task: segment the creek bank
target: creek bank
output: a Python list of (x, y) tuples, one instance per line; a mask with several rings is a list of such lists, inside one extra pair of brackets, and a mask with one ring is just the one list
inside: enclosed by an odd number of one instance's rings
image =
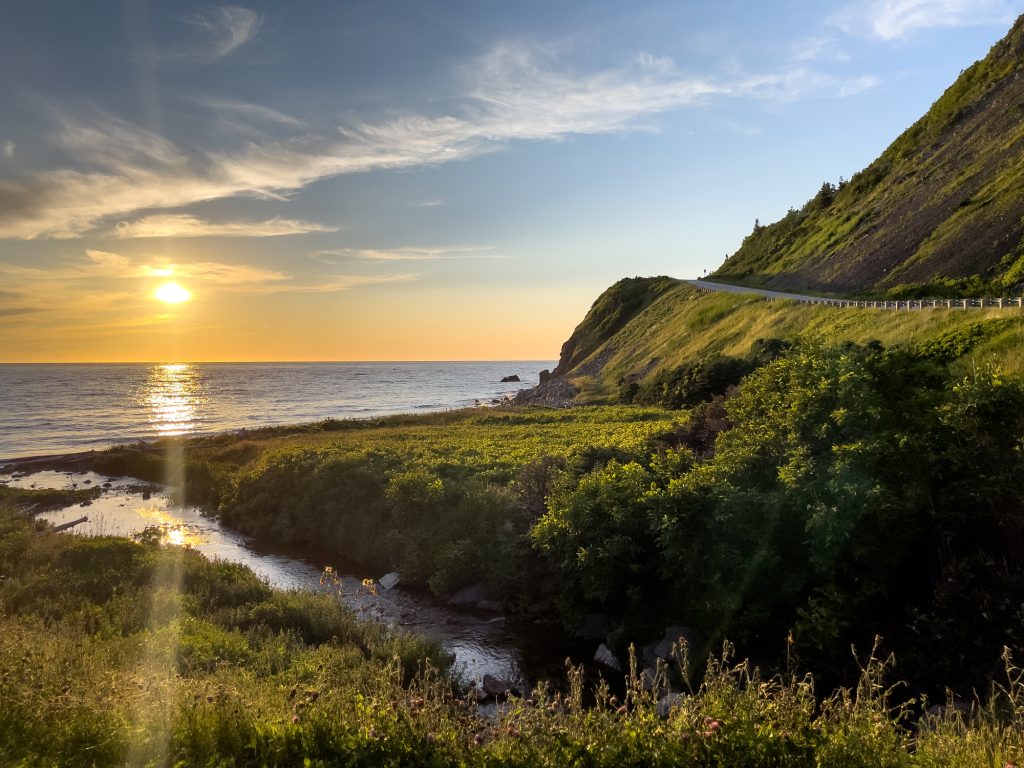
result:
[[(195, 549), (208, 557), (242, 563), (276, 588), (335, 593), (358, 617), (435, 639), (454, 660), (454, 672), (466, 682), (481, 685), (485, 674), (517, 690), (531, 690), (530, 681), (548, 677), (559, 660), (538, 654), (544, 644), (529, 635), (532, 627), (508, 626), (477, 606), (454, 607), (424, 591), (401, 586), (399, 573), (372, 574), (332, 553), (280, 548), (275, 543), (251, 539), (220, 525), (195, 507), (173, 505), (164, 486), (141, 485), (133, 478), (114, 478), (87, 472), (43, 470), (0, 474), (0, 486), (66, 489), (85, 486), (96, 490), (88, 518), (83, 519), (77, 504), (39, 512), (36, 516), (58, 528), (69, 528), (69, 535), (113, 535), (130, 537), (155, 530), (165, 542)], [(327, 563), (333, 563), (333, 576), (324, 579)], [(556, 655), (561, 648), (550, 647), (549, 652)]]

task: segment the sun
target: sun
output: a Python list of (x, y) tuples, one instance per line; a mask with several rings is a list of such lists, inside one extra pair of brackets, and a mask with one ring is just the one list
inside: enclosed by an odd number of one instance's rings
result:
[(189, 300), (192, 297), (190, 292), (175, 282), (168, 282), (160, 285), (156, 290), (154, 294), (154, 298), (168, 304), (179, 304)]

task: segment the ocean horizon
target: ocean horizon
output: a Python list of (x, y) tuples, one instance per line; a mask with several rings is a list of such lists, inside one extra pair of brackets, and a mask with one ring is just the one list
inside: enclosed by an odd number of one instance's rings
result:
[[(105, 448), (114, 445), (178, 435), (196, 435), (330, 419), (367, 418), (404, 413), (427, 413), (493, 403), (538, 383), (540, 371), (557, 363), (550, 361), (448, 361), (125, 363), (0, 363), (0, 460)], [(505, 376), (519, 376), (520, 382), (500, 382)]]

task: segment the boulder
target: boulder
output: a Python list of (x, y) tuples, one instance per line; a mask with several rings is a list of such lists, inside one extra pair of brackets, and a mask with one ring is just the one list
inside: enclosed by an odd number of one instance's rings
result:
[(692, 645), (692, 630), (683, 626), (669, 626), (659, 641), (644, 646), (642, 650), (642, 659), (647, 664), (654, 665), (658, 659), (671, 661), (673, 648), (677, 646), (681, 640), (685, 641), (688, 645)]
[(381, 577), (378, 581), (379, 587), (385, 590), (389, 590), (395, 586), (400, 580), (400, 575), (396, 572), (391, 572)]
[(669, 691), (669, 687), (666, 675), (664, 673), (659, 677), (657, 669), (649, 666), (643, 669), (640, 673), (640, 681), (644, 690), (648, 692), (654, 692), (656, 687), (660, 690)]
[(498, 699), (507, 697), (510, 694), (517, 694), (518, 692), (514, 684), (509, 681), (500, 679), (488, 674), (484, 674), (482, 681), (482, 690), (489, 696)]
[(539, 372), (539, 382), (544, 383), (548, 381), (551, 377), (551, 370), (545, 369)]
[(505, 376), (500, 379), (501, 383), (505, 383), (520, 382), (521, 380), (518, 375), (511, 375)]
[(594, 656), (595, 661), (617, 671), (621, 671), (622, 667), (619, 661), (606, 645), (602, 643), (598, 648)]
[(685, 694), (672, 692), (667, 694), (658, 700), (656, 707), (656, 711), (658, 716), (663, 719), (668, 719), (673, 709), (678, 707), (682, 702)]
[(475, 606), (478, 610), (493, 612), (502, 612), (502, 605), (496, 601), (488, 599), (484, 599), (477, 602)]

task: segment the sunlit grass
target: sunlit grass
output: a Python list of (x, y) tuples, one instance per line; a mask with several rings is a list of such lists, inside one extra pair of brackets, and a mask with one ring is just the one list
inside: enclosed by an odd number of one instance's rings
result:
[(876, 340), (887, 346), (916, 344), (977, 323), (998, 323), (1000, 329), (971, 352), (977, 358), (996, 359), (1007, 374), (1024, 375), (1024, 315), (1020, 311), (995, 309), (894, 311), (809, 305), (788, 301), (770, 301), (744, 294), (701, 294), (687, 284), (680, 284), (661, 293), (607, 341), (594, 349), (587, 359), (604, 361), (602, 366), (576, 380), (587, 402), (602, 402), (615, 399), (625, 377), (639, 373), (646, 377), (715, 355), (746, 356), (757, 340), (770, 338), (814, 340), (828, 346), (846, 342), (865, 343)]

